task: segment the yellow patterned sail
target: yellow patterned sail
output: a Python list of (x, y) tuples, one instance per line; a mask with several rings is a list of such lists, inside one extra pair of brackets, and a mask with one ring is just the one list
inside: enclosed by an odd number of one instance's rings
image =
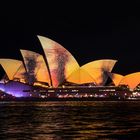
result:
[(123, 77), (123, 78), (120, 82), (119, 84), (122, 85), (128, 85), (130, 89), (134, 89), (140, 82), (140, 72), (136, 72), (136, 73), (129, 74)]
[(116, 73), (112, 73), (108, 72), (108, 74), (111, 79), (115, 85), (116, 86), (118, 86), (121, 80), (122, 80), (124, 76)]
[(44, 51), (47, 61), (51, 76), (52, 81), (52, 85), (53, 87), (57, 87), (66, 80), (69, 75), (74, 71), (79, 68), (79, 65), (75, 59), (68, 50), (67, 50), (62, 46), (56, 42), (48, 38), (42, 36), (38, 36), (39, 39)]
[(44, 60), (43, 56), (38, 53), (32, 51), (26, 50), (20, 50), (24, 60), (25, 66), (27, 70), (29, 81), (31, 83), (33, 83), (37, 81), (44, 82), (48, 83), (50, 86), (50, 79), (47, 67)]
[(0, 59), (0, 63), (5, 71), (9, 79), (10, 80), (14, 80), (14, 78), (24, 79), (24, 75), (26, 72), (22, 61), (17, 60), (13, 59)]
[(98, 60), (90, 62), (82, 66), (81, 68), (85, 69), (89, 74), (93, 76), (95, 80), (97, 85), (104, 85), (108, 77), (107, 72), (111, 72), (114, 66), (117, 61), (118, 60), (106, 59), (101, 59), (103, 60)]

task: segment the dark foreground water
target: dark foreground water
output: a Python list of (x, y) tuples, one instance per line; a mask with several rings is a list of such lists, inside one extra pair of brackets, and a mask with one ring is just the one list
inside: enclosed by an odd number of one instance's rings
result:
[(0, 102), (0, 140), (50, 140), (92, 140), (97, 139), (108, 140), (114, 140), (118, 139), (125, 140), (131, 139), (129, 140), (140, 140), (140, 101), (85, 101), (51, 102), (31, 102), (27, 101), (25, 102)]

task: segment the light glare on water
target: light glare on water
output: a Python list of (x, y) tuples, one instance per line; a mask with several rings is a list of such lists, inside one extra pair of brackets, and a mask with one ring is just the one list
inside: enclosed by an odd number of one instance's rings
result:
[(20, 139), (25, 140), (31, 139), (36, 140), (67, 140), (71, 139), (74, 140), (97, 139), (108, 139), (112, 140), (117, 139), (139, 139), (140, 137), (139, 130), (140, 132), (140, 110), (139, 112), (140, 102), (138, 101), (79, 101), (69, 101), (65, 102), (60, 101), (52, 102), (51, 101), (45, 102), (31, 102), (25, 101), (27, 102), (0, 102), (0, 108), (1, 112), (0, 119), (0, 139), (11, 140), (16, 140)]

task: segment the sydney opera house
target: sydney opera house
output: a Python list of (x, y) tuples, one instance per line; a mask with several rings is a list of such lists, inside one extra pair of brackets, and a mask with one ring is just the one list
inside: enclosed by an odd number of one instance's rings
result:
[(45, 98), (54, 97), (61, 98), (74, 97), (78, 98), (83, 97), (111, 97), (111, 96), (119, 98), (121, 97), (125, 97), (129, 96), (132, 92), (136, 91), (135, 94), (139, 94), (140, 72), (133, 73), (125, 76), (119, 75), (121, 74), (112, 73), (113, 68), (118, 60), (105, 59), (92, 61), (82, 66), (80, 66), (76, 60), (69, 51), (62, 46), (56, 42), (48, 38), (41, 36), (37, 36), (40, 42), (43, 49), (43, 54), (39, 54), (39, 53), (28, 50), (20, 50), (21, 54), (23, 58), (23, 61), (13, 59), (5, 58), (0, 58), (0, 63), (5, 73), (3, 77), (0, 82), (0, 98), (3, 98), (3, 96), (22, 97), (30, 97)]

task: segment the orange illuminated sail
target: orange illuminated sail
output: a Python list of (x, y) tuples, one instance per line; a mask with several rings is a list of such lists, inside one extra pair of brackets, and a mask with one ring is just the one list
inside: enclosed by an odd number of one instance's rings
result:
[(20, 50), (23, 57), (24, 61), (27, 71), (30, 82), (37, 82), (35, 81), (45, 82), (49, 84), (50, 86), (50, 79), (47, 67), (44, 60), (43, 56), (38, 53), (32, 51), (26, 50)]
[(114, 66), (117, 61), (116, 60), (106, 59), (101, 59), (103, 60), (98, 60), (90, 62), (82, 66), (81, 68), (85, 69), (89, 74), (93, 76), (98, 86), (99, 85), (104, 85), (108, 77), (107, 72), (111, 72)]
[(62, 46), (56, 42), (48, 38), (40, 36), (38, 36), (39, 39), (43, 48), (48, 64), (49, 69), (50, 71), (52, 82), (53, 87), (57, 87), (58, 86), (65, 81), (70, 74), (74, 71), (79, 68), (79, 65), (75, 59), (68, 50), (67, 50)]
[(23, 65), (23, 62), (18, 60), (12, 59), (0, 59), (0, 63), (5, 71), (9, 79), (9, 80), (13, 80), (15, 78), (23, 79), (24, 78), (24, 74), (26, 73), (25, 69)]
[(136, 73), (129, 74), (125, 76), (124, 77), (120, 82), (119, 84), (122, 85), (128, 85), (130, 89), (134, 89), (140, 82), (140, 72), (136, 72)]
[(78, 69), (71, 74), (67, 79), (68, 82), (79, 84), (90, 83), (95, 83), (95, 79), (85, 70), (81, 68)]
[(113, 73), (108, 72), (109, 77), (110, 77), (115, 85), (116, 86), (118, 86), (120, 82), (123, 78), (124, 76), (119, 74)]

